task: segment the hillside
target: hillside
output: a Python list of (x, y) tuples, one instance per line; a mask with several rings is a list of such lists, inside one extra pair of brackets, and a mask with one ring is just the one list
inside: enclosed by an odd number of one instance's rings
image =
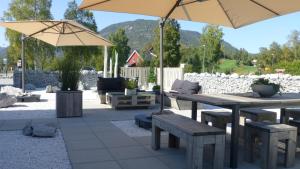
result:
[[(126, 35), (128, 36), (129, 40), (129, 46), (133, 49), (142, 49), (145, 45), (153, 40), (155, 27), (156, 29), (158, 25), (158, 21), (152, 20), (134, 20), (136, 21), (121, 22), (123, 23), (114, 24), (107, 27), (100, 31), (100, 34), (106, 38), (108, 38), (109, 35), (114, 32), (119, 28), (121, 28), (125, 29)], [(201, 35), (200, 33), (195, 31), (181, 30), (181, 43), (187, 46), (190, 46), (195, 47), (199, 46), (199, 40)], [(232, 54), (234, 53), (238, 50), (235, 48), (230, 44), (226, 42), (223, 42), (223, 43), (225, 47), (225, 54)]]

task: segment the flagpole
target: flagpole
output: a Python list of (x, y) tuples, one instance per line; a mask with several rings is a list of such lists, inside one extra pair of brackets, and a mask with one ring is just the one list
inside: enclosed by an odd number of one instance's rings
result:
[(24, 45), (25, 37), (23, 33), (21, 37), (22, 43), (21, 56), (21, 60), (22, 64), (21, 62), (22, 68), (22, 92), (25, 93), (25, 62), (24, 49)]

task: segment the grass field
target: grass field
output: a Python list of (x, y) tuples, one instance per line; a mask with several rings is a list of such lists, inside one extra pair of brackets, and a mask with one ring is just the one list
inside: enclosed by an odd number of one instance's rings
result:
[(257, 71), (256, 67), (250, 66), (246, 66), (242, 65), (242, 66), (237, 65), (237, 64), (236, 60), (222, 59), (220, 62), (219, 68), (216, 70), (219, 72), (228, 74), (231, 73), (244, 74), (255, 73)]

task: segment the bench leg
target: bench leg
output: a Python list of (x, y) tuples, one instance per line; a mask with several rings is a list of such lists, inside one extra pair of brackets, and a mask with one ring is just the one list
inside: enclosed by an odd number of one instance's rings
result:
[(289, 135), (290, 135), (288, 140), (285, 141), (286, 148), (285, 151), (285, 166), (288, 168), (293, 166), (295, 162), (296, 145), (297, 139), (297, 133), (295, 130), (294, 132), (290, 132)]
[(252, 163), (254, 160), (254, 154), (255, 137), (254, 138), (251, 131), (248, 131), (252, 129), (245, 129), (244, 132), (245, 135), (244, 136), (245, 152), (245, 161), (250, 162), (248, 163)]
[(187, 169), (202, 169), (203, 167), (203, 137), (189, 137), (187, 141), (187, 152), (186, 150), (187, 156), (186, 154), (187, 162)]
[(154, 125), (152, 125), (152, 149), (156, 150), (160, 149), (160, 143), (161, 129), (157, 127)]
[(180, 139), (172, 134), (170, 132), (169, 134), (168, 147), (171, 148), (179, 148), (180, 146)]
[(277, 164), (278, 146), (278, 134), (276, 133), (266, 133), (262, 134), (262, 141), (263, 145), (262, 152), (262, 169), (275, 169), (277, 168)]
[(225, 135), (217, 135), (216, 138), (216, 142), (214, 150), (214, 154), (213, 169), (222, 169), (224, 168), (224, 164), (225, 148)]

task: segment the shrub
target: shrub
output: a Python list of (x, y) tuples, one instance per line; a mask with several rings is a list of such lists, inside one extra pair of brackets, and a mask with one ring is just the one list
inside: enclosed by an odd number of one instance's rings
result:
[(79, 61), (76, 60), (76, 59), (69, 56), (65, 56), (65, 58), (60, 62), (59, 66), (60, 76), (62, 84), (61, 90), (64, 91), (77, 91), (78, 89), (78, 84), (80, 76), (80, 66)]
[(137, 80), (132, 79), (128, 79), (126, 82), (126, 88), (131, 90), (134, 89), (138, 88), (138, 84)]

